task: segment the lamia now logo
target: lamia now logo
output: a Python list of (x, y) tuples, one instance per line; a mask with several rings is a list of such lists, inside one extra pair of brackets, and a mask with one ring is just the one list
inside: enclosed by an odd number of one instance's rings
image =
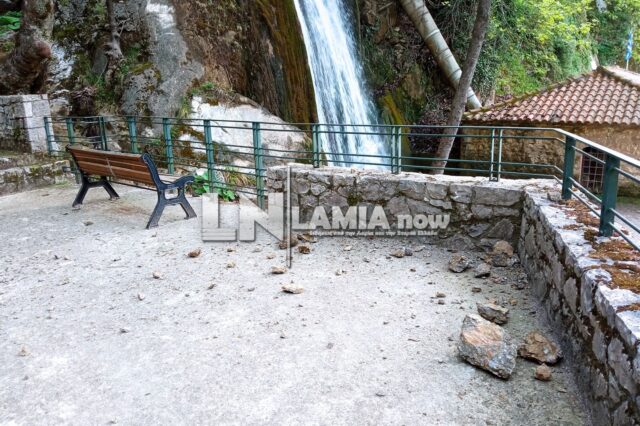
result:
[(304, 222), (300, 220), (300, 208), (296, 206), (285, 207), (284, 193), (270, 193), (268, 197), (268, 208), (266, 212), (247, 199), (241, 198), (238, 208), (237, 221), (232, 217), (225, 217), (223, 222), (235, 222), (234, 227), (221, 227), (221, 212), (217, 194), (205, 194), (203, 198), (202, 227), (202, 241), (255, 241), (257, 224), (273, 236), (281, 240), (292, 232), (308, 232), (316, 236), (382, 236), (386, 237), (403, 236), (421, 236), (434, 235), (438, 230), (447, 228), (450, 222), (450, 215), (400, 214), (396, 215), (396, 220), (392, 226), (382, 206), (374, 206), (362, 205), (345, 208), (338, 206), (317, 206), (313, 211), (308, 221)]

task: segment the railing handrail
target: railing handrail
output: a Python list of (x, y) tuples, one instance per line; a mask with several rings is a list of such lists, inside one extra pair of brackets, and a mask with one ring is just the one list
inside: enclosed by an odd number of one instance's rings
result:
[[(128, 129), (132, 151), (137, 151), (139, 145), (164, 147), (167, 166), (170, 172), (182, 161), (191, 162), (191, 159), (175, 155), (172, 128), (177, 125), (187, 125), (202, 131), (204, 148), (191, 146), (192, 151), (206, 154), (206, 167), (211, 185), (215, 187), (217, 180), (216, 173), (220, 171), (214, 155), (215, 144), (246, 149), (242, 154), (253, 156), (254, 162), (253, 167), (242, 167), (254, 172), (242, 171), (238, 174), (255, 177), (255, 193), (260, 205), (264, 205), (266, 171), (263, 159), (301, 159), (319, 167), (323, 162), (323, 155), (332, 156), (334, 160), (346, 165), (371, 165), (389, 167), (394, 174), (407, 170), (421, 171), (426, 170), (464, 171), (480, 174), (488, 174), (490, 180), (500, 180), (501, 176), (521, 176), (554, 178), (562, 183), (562, 198), (567, 200), (575, 196), (583, 203), (592, 202), (599, 206), (599, 210), (588, 204), (589, 209), (600, 217), (600, 234), (607, 237), (619, 231), (615, 224), (616, 218), (628, 224), (629, 220), (616, 209), (618, 182), (620, 174), (634, 184), (640, 185), (640, 160), (636, 159), (580, 136), (559, 128), (476, 125), (419, 125), (296, 123), (205, 118), (188, 118), (148, 116), (83, 116), (45, 117), (45, 130), (47, 134), (47, 147), (51, 153), (55, 136), (52, 131), (52, 123), (61, 123), (66, 127), (69, 144), (84, 136), (76, 136), (73, 122), (99, 126), (99, 135), (84, 138), (100, 145), (102, 149), (108, 149), (106, 123), (123, 121)], [(477, 138), (491, 140), (490, 159), (484, 160), (452, 159), (451, 163), (470, 163), (474, 168), (467, 168), (463, 165), (443, 166), (435, 163), (449, 160), (405, 155), (402, 151), (402, 139), (407, 136), (439, 138), (448, 135), (447, 129), (466, 130), (479, 130), (479, 134), (459, 133), (459, 137), (473, 140)], [(564, 146), (564, 157), (559, 157), (563, 163), (562, 169), (553, 161), (534, 164), (503, 160), (503, 142), (509, 139), (520, 139), (555, 143)], [(373, 135), (384, 136), (390, 145), (390, 154), (335, 153), (322, 151), (318, 138), (323, 134), (340, 135)], [(584, 145), (606, 155), (596, 161), (604, 167), (602, 197), (596, 196), (574, 178), (576, 155), (597, 158), (584, 150)], [(274, 131), (302, 133), (311, 137), (311, 149), (303, 151), (274, 148), (267, 151), (262, 146), (263, 131)], [(233, 145), (213, 141), (211, 132), (213, 128), (246, 130), (253, 133), (251, 146)], [(162, 130), (162, 137), (153, 136), (149, 137), (138, 134), (136, 126), (148, 122)], [(640, 252), (640, 242), (636, 243), (626, 235), (621, 236)], [(637, 170), (639, 175), (623, 169), (621, 163)], [(440, 130), (442, 134), (429, 132), (423, 133), (411, 130)], [(225, 149), (224, 160), (237, 151)], [(237, 192), (243, 192), (240, 185), (235, 185)], [(539, 168), (539, 172), (530, 172), (533, 167)], [(428, 162), (432, 165), (419, 164), (418, 161)], [(517, 171), (517, 167), (525, 167), (524, 171)], [(487, 170), (477, 164), (488, 165)], [(299, 156), (306, 153), (310, 158)], [(230, 165), (223, 165), (227, 171)], [(158, 139), (156, 143), (147, 142)], [(382, 162), (371, 162), (376, 159)]]

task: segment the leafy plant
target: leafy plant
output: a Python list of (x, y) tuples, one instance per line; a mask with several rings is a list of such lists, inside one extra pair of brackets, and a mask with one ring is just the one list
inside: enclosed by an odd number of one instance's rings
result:
[(19, 29), (21, 21), (21, 12), (17, 11), (12, 11), (0, 16), (0, 35), (4, 34), (10, 31), (15, 31)]
[[(193, 183), (191, 187), (194, 195), (202, 195), (206, 193), (211, 193), (212, 186), (210, 183), (208, 172), (204, 172), (204, 173), (196, 175)], [(237, 194), (232, 190), (228, 188), (226, 184), (222, 183), (217, 183), (213, 185), (215, 191), (223, 201), (235, 201), (237, 198)]]

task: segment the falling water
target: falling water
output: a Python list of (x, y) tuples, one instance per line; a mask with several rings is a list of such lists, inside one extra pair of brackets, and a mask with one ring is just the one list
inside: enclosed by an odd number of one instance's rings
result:
[[(363, 70), (357, 58), (356, 47), (349, 13), (342, 0), (295, 0), (296, 9), (302, 29), (315, 90), (319, 123), (335, 125), (328, 128), (323, 125), (319, 131), (369, 132), (378, 134), (376, 109), (366, 88)], [(384, 137), (376, 135), (332, 134), (320, 133), (320, 142), (323, 152), (357, 154), (350, 156), (331, 155), (330, 160), (335, 165), (340, 165), (347, 161), (363, 161), (382, 164), (389, 163), (386, 159), (360, 157), (356, 155), (388, 155)], [(372, 127), (355, 127), (351, 125), (368, 125)]]

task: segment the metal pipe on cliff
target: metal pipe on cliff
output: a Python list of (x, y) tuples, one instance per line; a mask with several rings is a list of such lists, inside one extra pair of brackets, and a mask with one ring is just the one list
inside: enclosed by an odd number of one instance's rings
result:
[[(457, 89), (462, 73), (462, 71), (433, 18), (423, 0), (399, 0), (403, 7), (415, 25), (441, 69), (445, 74), (453, 87)], [(483, 106), (471, 87), (467, 96), (467, 105), (469, 109), (477, 109)]]

